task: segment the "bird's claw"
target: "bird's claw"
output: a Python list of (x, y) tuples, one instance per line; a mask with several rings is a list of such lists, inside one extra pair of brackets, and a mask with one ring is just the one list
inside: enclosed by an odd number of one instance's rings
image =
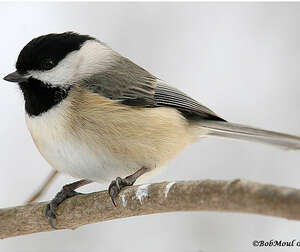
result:
[(133, 185), (133, 182), (129, 180), (126, 178), (123, 179), (119, 177), (116, 178), (116, 179), (112, 181), (108, 189), (109, 194), (111, 198), (112, 202), (116, 208), (115, 197), (116, 199), (116, 197), (124, 187)]
[(119, 177), (116, 178), (116, 179), (112, 181), (109, 187), (108, 191), (111, 198), (112, 202), (116, 208), (115, 198), (119, 193), (121, 190), (122, 179)]
[(49, 225), (54, 229), (57, 229), (54, 223), (56, 219), (56, 210), (59, 205), (66, 199), (72, 197), (76, 195), (81, 194), (73, 190), (69, 191), (69, 190), (62, 189), (46, 206), (45, 211), (45, 216), (47, 217)]
[(54, 229), (56, 229), (54, 222), (56, 219), (56, 213), (55, 211), (57, 207), (54, 207), (52, 200), (51, 202), (46, 205), (45, 212), (45, 216), (47, 217), (49, 225)]

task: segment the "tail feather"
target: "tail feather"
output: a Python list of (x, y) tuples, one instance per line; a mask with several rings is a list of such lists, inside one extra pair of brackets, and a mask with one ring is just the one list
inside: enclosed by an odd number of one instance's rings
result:
[(209, 121), (204, 120), (199, 122), (199, 126), (208, 130), (209, 131), (209, 135), (222, 137), (234, 139), (246, 140), (250, 141), (263, 143), (281, 147), (285, 149), (300, 149), (300, 137), (287, 134), (264, 130), (243, 125), (220, 121)]

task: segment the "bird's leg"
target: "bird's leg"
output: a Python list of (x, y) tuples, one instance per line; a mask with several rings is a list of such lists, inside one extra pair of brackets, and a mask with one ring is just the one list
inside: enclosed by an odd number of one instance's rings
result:
[(56, 229), (54, 225), (53, 220), (56, 219), (56, 210), (59, 205), (60, 204), (66, 199), (82, 193), (79, 193), (74, 190), (76, 189), (87, 184), (92, 183), (92, 181), (86, 180), (83, 179), (64, 186), (63, 187), (61, 191), (57, 193), (55, 197), (48, 203), (45, 209), (45, 214), (48, 219), (49, 223), (52, 228)]
[(117, 177), (116, 179), (112, 181), (108, 189), (108, 191), (114, 205), (116, 206), (114, 198), (118, 195), (122, 188), (126, 187), (127, 186), (132, 186), (139, 177), (148, 171), (149, 171), (149, 169), (145, 167), (143, 167), (131, 175), (128, 176), (124, 178)]

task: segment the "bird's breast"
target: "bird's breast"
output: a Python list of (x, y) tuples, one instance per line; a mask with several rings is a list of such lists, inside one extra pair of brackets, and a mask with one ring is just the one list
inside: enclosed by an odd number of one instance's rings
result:
[(105, 147), (105, 145), (97, 143), (97, 146), (86, 139), (80, 137), (68, 126), (70, 125), (67, 104), (64, 102), (47, 112), (39, 116), (35, 117), (26, 116), (26, 123), (30, 132), (34, 142), (42, 156), (45, 158), (52, 167), (59, 171), (81, 179), (87, 179), (99, 182), (108, 182), (118, 176), (124, 176), (138, 168), (133, 162), (130, 169), (126, 169), (125, 163), (123, 163), (112, 155)]
[(76, 177), (102, 182), (108, 182), (118, 176), (127, 176), (144, 166), (148, 168), (153, 169), (161, 166), (176, 155), (189, 143), (195, 139), (195, 134), (184, 117), (176, 109), (166, 108), (136, 108), (118, 104), (93, 93), (75, 90), (63, 101), (48, 111), (36, 117), (26, 116), (26, 122), (36, 146), (45, 159), (56, 169)]

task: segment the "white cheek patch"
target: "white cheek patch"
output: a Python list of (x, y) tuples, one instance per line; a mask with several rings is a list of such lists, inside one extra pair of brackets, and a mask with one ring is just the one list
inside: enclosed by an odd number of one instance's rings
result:
[(70, 53), (56, 65), (53, 69), (45, 71), (29, 71), (29, 75), (33, 78), (37, 79), (47, 84), (54, 86), (58, 86), (67, 87), (74, 84), (80, 80), (88, 77), (100, 72), (103, 72), (110, 65), (114, 58), (115, 53), (109, 48), (97, 41), (93, 40), (89, 40), (84, 43), (80, 49), (81, 50), (74, 51)]
[(72, 78), (74, 74), (74, 66), (77, 58), (78, 52), (79, 51), (74, 51), (62, 60), (53, 69), (45, 71), (29, 71), (29, 73), (31, 77), (39, 80), (50, 85), (57, 86), (68, 86), (72, 84)]
[(97, 41), (87, 41), (81, 48), (78, 55), (78, 59), (76, 68), (76, 72), (78, 76), (78, 77), (85, 78), (100, 72), (104, 72), (107, 68), (107, 67), (111, 66), (117, 55), (113, 50)]

